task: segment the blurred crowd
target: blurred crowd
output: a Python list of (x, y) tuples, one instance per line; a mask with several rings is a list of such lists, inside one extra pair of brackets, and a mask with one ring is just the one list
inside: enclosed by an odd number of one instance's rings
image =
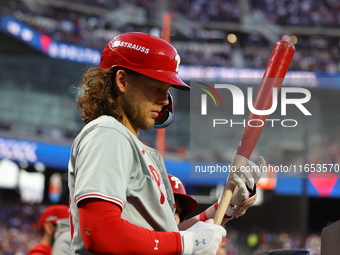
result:
[(24, 255), (35, 245), (39, 242), (40, 238), (38, 232), (38, 227), (39, 209), (38, 211), (39, 206), (35, 205), (24, 204), (19, 201), (0, 200), (0, 255)]
[(323, 150), (323, 153), (320, 153), (318, 156), (314, 157), (311, 159), (311, 163), (318, 164), (340, 164), (340, 148), (339, 144), (332, 144), (326, 149), (328, 150)]
[[(271, 23), (282, 25), (317, 26), (338, 26), (340, 22), (340, 3), (336, 0), (318, 0), (314, 1), (308, 0), (285, 0), (281, 1), (267, 0), (254, 0), (249, 1), (250, 7), (250, 12), (258, 19), (262, 18)], [(225, 1), (217, 0), (209, 1), (195, 0), (185, 1), (175, 0), (171, 2), (172, 11), (173, 11), (196, 21), (208, 21), (239, 22), (241, 18), (241, 12), (238, 0)]]
[[(340, 3), (335, 0), (318, 0), (314, 1), (308, 0), (286, 0), (282, 1), (264, 0), (249, 1), (251, 13), (256, 17), (266, 19), (268, 22), (281, 25), (327, 26), (337, 26), (340, 22), (340, 17), (339, 13), (340, 7)], [(238, 22), (241, 20), (241, 9), (237, 0), (231, 0), (227, 1), (215, 0), (210, 1), (202, 0), (191, 0), (185, 1), (176, 0), (168, 2), (170, 11), (196, 21), (203, 21)], [(106, 10), (113, 10), (125, 6), (141, 7), (147, 11), (149, 16), (153, 16), (158, 7), (156, 0), (114, 0), (116, 1), (100, 0), (93, 1), (87, 0), (60, 0), (59, 2), (74, 4), (78, 4), (84, 6), (91, 6), (95, 8)]]
[[(1, 11), (18, 19), (56, 40), (95, 48), (102, 49), (109, 40), (121, 33), (134, 31), (149, 32), (156, 27), (160, 28), (160, 4), (153, 0), (130, 0), (126, 1), (120, 0), (112, 1), (98, 0), (94, 1), (82, 0), (76, 0), (70, 1), (62, 0), (54, 4), (46, 2), (42, 4), (32, 1), (18, 1), (12, 0), (2, 7)], [(335, 0), (319, 1), (303, 0), (296, 1), (290, 0), (279, 1), (267, 0), (249, 1), (250, 12), (255, 20), (263, 20), (270, 24), (290, 26), (290, 25), (309, 26), (320, 28), (329, 27), (334, 28), (340, 25), (340, 3)], [(333, 74), (340, 71), (340, 41), (338, 37), (320, 38), (313, 36), (300, 36), (296, 45), (297, 51), (291, 65), (291, 70), (316, 71)], [(169, 2), (168, 8), (171, 12), (174, 20), (185, 21), (207, 22), (207, 21), (240, 23), (243, 16), (238, 0), (223, 1), (219, 0), (208, 1), (204, 0), (195, 0), (185, 1), (175, 0)], [(213, 46), (203, 47), (195, 47), (190, 45), (186, 47), (178, 47), (183, 64), (230, 66), (235, 65), (234, 56), (235, 47), (225, 47), (217, 51)], [(259, 43), (252, 33), (239, 38), (242, 49), (244, 67), (257, 68), (264, 68), (269, 58), (271, 45)], [(182, 41), (194, 41), (199, 29), (191, 27), (182, 27)], [(217, 41), (208, 34), (197, 39), (197, 41), (210, 42)], [(217, 40), (220, 45), (230, 45), (224, 34)], [(174, 35), (174, 42), (178, 39)]]
[(338, 26), (340, 23), (340, 2), (336, 0), (291, 0), (276, 1), (270, 0), (251, 0), (253, 14), (260, 17), (262, 17), (271, 23), (280, 24), (278, 25), (299, 26)]
[[(39, 205), (24, 204), (19, 201), (4, 201), (0, 200), (0, 255), (25, 255), (33, 246), (39, 242), (38, 224), (37, 223), (39, 216)], [(226, 250), (228, 255), (255, 255), (263, 251), (267, 251), (275, 249), (286, 249), (301, 248), (301, 241), (295, 233), (259, 231), (260, 232), (241, 232), (231, 229), (228, 230)], [(320, 234), (310, 234), (305, 241), (305, 248), (311, 252), (311, 255), (320, 255), (320, 247), (321, 239)]]
[(78, 131), (74, 131), (69, 129), (60, 128), (55, 126), (50, 127), (46, 127), (38, 126), (33, 130), (22, 130), (18, 127), (14, 127), (9, 121), (3, 122), (0, 119), (0, 136), (7, 137), (25, 139), (32, 140), (32, 139), (36, 141), (54, 143), (70, 145), (78, 133)]
[[(290, 70), (306, 71), (321, 72), (329, 74), (335, 74), (339, 72), (340, 64), (339, 65), (340, 55), (340, 41), (338, 38), (335, 43), (329, 45), (329, 49), (318, 49), (313, 43), (313, 39), (306, 39), (298, 45), (292, 61), (290, 65)], [(232, 47), (224, 47), (217, 50), (205, 44), (205, 50), (198, 50), (194, 47), (187, 46), (182, 48), (180, 44), (174, 44), (180, 55), (182, 64), (188, 64), (218, 66), (234, 66), (233, 57), (235, 53)], [(242, 66), (249, 68), (265, 68), (270, 57), (271, 51), (268, 51), (273, 47), (257, 48), (249, 38), (248, 43), (247, 50), (238, 52), (243, 55), (242, 56), (243, 61)], [(300, 45), (303, 45), (303, 49)]]
[(178, 15), (181, 15), (191, 20), (203, 22), (214, 22), (218, 21), (229, 22), (239, 22), (241, 18), (241, 12), (240, 8), (238, 4), (239, 0), (231, 0), (227, 1), (215, 0), (206, 1), (198, 0), (193, 0), (185, 1), (175, 0), (170, 2), (170, 10)]

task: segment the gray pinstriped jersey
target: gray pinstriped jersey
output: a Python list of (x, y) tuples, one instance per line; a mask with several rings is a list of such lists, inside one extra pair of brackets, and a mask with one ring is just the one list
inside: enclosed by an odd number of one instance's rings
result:
[(102, 116), (86, 125), (74, 141), (71, 152), (69, 164), (69, 187), (71, 203), (71, 212), (74, 229), (72, 248), (75, 254), (88, 254), (81, 239), (77, 203), (85, 198), (98, 198), (114, 203), (122, 208), (122, 217), (132, 223), (151, 230), (162, 231), (178, 231), (174, 216), (174, 198), (162, 157), (157, 151), (145, 145), (131, 132), (114, 118), (109, 116)]

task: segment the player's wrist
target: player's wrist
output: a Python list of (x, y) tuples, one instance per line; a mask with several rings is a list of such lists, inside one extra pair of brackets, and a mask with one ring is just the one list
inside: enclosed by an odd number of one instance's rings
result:
[(181, 238), (182, 244), (182, 251), (181, 255), (187, 255), (192, 254), (193, 250), (193, 241), (192, 243), (193, 238), (193, 234), (192, 232), (184, 231), (180, 231)]
[(204, 221), (208, 220), (208, 218), (206, 212), (207, 211), (203, 211), (203, 212), (199, 214), (199, 221), (201, 221), (206, 222)]
[(218, 202), (216, 202), (216, 203), (207, 208), (206, 210), (199, 214), (199, 221), (205, 222), (206, 221), (210, 219), (214, 219), (213, 218), (218, 207)]
[[(217, 210), (219, 205), (217, 201), (216, 203), (211, 206), (207, 209), (198, 215), (199, 217), (199, 221), (205, 222), (210, 219), (213, 219), (215, 214)], [(232, 213), (231, 213), (228, 215), (227, 211), (224, 216), (223, 218), (223, 222), (224, 224), (228, 221), (232, 219), (233, 219)]]
[(232, 216), (228, 219), (230, 220), (234, 218), (237, 218), (245, 214), (245, 213), (255, 202), (257, 197), (257, 193), (255, 189), (255, 193), (248, 198), (243, 200), (240, 204), (231, 210), (229, 212), (227, 209), (226, 215), (230, 215)]

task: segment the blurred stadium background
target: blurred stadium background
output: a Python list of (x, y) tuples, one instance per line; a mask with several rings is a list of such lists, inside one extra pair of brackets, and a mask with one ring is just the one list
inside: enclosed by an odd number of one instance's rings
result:
[[(78, 92), (77, 88), (81, 76), (86, 67), (98, 64), (101, 50), (109, 40), (120, 33), (136, 31), (162, 36), (162, 21), (164, 13), (170, 13), (172, 17), (170, 39), (181, 56), (180, 76), (188, 82), (193, 79), (207, 78), (216, 79), (220, 72), (231, 74), (230, 79), (251, 78), (254, 73), (262, 74), (266, 65), (275, 42), (282, 39), (291, 41), (297, 47), (288, 76), (299, 81), (299, 86), (308, 88), (313, 97), (308, 106), (314, 117), (301, 121), (301, 128), (294, 132), (281, 128), (265, 130), (253, 155), (255, 160), (261, 154), (272, 165), (315, 163), (340, 164), (339, 102), (340, 94), (340, 2), (336, 0), (286, 0), (282, 1), (264, 0), (189, 0), (185, 1), (147, 0), (0, 0), (0, 30), (0, 255), (23, 255), (38, 241), (36, 221), (43, 206), (55, 203), (68, 204), (67, 175), (67, 164), (71, 143), (83, 126), (75, 102)], [(340, 219), (339, 205), (340, 185), (337, 175), (326, 175), (321, 178), (285, 178), (263, 179), (258, 203), (248, 211), (246, 215), (227, 224), (228, 235), (227, 251), (229, 255), (252, 255), (264, 251), (281, 248), (308, 248), (313, 255), (320, 254), (320, 235), (323, 228)], [(215, 201), (223, 189), (224, 179), (190, 179), (190, 159), (211, 162), (229, 162), (232, 154), (236, 148), (240, 134), (234, 129), (222, 134), (223, 145), (219, 147), (210, 144), (200, 153), (190, 153), (190, 102), (188, 93), (172, 90), (175, 101), (175, 122), (167, 129), (164, 154), (168, 171), (182, 179), (189, 193), (201, 203), (198, 212)], [(140, 138), (151, 146), (156, 146), (156, 130), (142, 131)], [(291, 111), (297, 120), (301, 117)]]

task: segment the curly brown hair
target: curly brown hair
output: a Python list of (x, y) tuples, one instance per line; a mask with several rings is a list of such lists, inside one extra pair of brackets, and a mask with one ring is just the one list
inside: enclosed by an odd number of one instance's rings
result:
[(104, 69), (97, 67), (89, 68), (82, 78), (81, 87), (79, 88), (84, 89), (83, 93), (77, 100), (78, 108), (82, 114), (82, 121), (86, 124), (102, 115), (107, 115), (115, 117), (120, 122), (122, 118), (122, 115), (117, 104), (117, 93), (115, 83), (115, 76), (118, 70), (123, 70), (129, 75), (135, 75), (139, 74), (135, 72), (125, 68), (115, 67), (111, 69)]

